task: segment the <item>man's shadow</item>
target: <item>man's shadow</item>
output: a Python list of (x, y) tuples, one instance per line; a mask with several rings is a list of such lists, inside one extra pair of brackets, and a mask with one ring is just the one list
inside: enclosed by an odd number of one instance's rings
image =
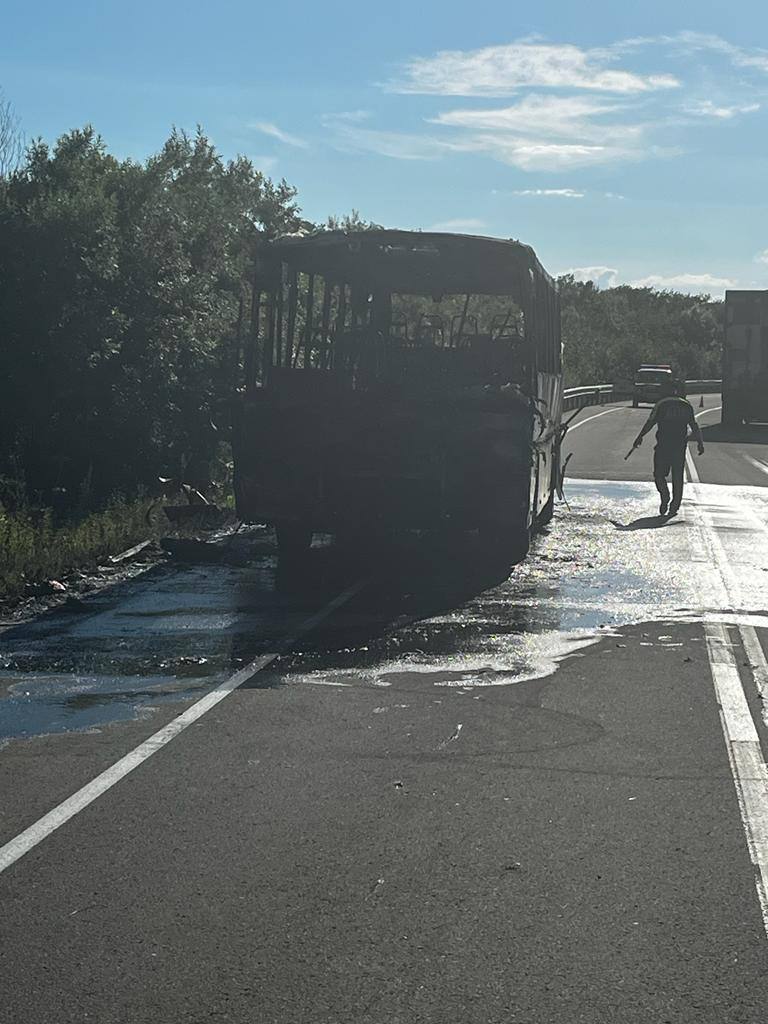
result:
[(655, 529), (675, 525), (682, 525), (682, 520), (665, 516), (658, 515), (639, 518), (625, 525), (614, 520), (609, 520), (614, 527), (618, 530), (624, 532), (640, 530)]

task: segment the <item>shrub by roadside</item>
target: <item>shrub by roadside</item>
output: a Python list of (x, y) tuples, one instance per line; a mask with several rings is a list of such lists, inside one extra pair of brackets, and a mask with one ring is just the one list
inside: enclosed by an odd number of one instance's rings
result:
[(107, 558), (155, 534), (146, 517), (151, 501), (146, 498), (129, 501), (117, 498), (104, 510), (86, 514), (57, 524), (50, 511), (9, 513), (0, 508), (0, 600), (13, 601), (32, 594), (53, 580), (59, 580), (74, 570), (91, 568)]

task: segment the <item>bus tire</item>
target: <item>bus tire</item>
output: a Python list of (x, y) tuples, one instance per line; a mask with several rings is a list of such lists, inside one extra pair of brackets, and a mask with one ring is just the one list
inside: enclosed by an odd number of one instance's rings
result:
[(313, 534), (310, 526), (303, 522), (291, 521), (280, 521), (275, 524), (278, 552), (280, 558), (294, 559), (308, 552), (311, 546)]
[(529, 552), (531, 536), (528, 528), (512, 527), (504, 529), (495, 524), (493, 526), (481, 527), (479, 533), (483, 553), (490, 559), (501, 562), (506, 566), (515, 565), (523, 561)]

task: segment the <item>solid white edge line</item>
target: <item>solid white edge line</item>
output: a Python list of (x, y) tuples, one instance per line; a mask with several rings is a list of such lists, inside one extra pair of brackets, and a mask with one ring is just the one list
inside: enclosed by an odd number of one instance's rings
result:
[[(686, 446), (686, 469), (687, 467), (690, 482), (698, 483), (700, 480), (691, 451)], [(722, 405), (702, 410), (694, 416), (697, 420), (705, 415), (722, 410)]]
[(628, 407), (622, 405), (617, 407), (612, 407), (578, 422), (568, 428), (568, 434), (572, 432), (573, 430), (578, 429), (595, 419), (610, 413), (616, 412)]
[(697, 419), (710, 413), (716, 412), (722, 410), (722, 405), (717, 406), (705, 409), (694, 415), (696, 419)]
[(691, 453), (688, 447), (686, 445), (686, 453), (685, 460), (690, 482), (696, 483), (701, 482)]
[[(768, 774), (758, 736), (725, 625), (705, 622), (704, 627), (709, 664), (719, 710), (720, 719), (749, 854), (755, 870), (755, 884), (765, 931), (768, 936)], [(696, 507), (698, 524), (705, 543), (709, 548), (720, 576), (726, 601), (735, 606), (741, 606), (740, 587), (727, 561), (727, 555), (710, 515), (704, 508)]]
[(768, 474), (768, 465), (761, 460), (755, 458), (746, 453), (742, 453), (743, 457), (752, 465), (763, 473)]
[[(236, 689), (278, 657), (280, 651), (260, 656), (216, 687), (181, 714), (18, 835), (0, 848), (0, 874), (136, 768), (161, 749)], [(367, 581), (363, 580), (349, 587), (318, 612), (303, 622), (294, 635), (279, 644), (282, 650), (286, 649), (302, 635), (311, 630), (361, 590)]]
[(762, 704), (762, 717), (764, 722), (768, 727), (768, 662), (754, 626), (746, 624), (740, 624), (738, 628)]

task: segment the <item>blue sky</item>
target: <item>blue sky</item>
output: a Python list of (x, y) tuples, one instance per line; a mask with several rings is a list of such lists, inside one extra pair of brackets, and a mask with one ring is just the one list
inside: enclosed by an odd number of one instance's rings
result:
[(157, 2), (4, 2), (0, 38), (0, 87), (19, 115), (27, 135), (49, 138), (90, 121), (117, 155), (143, 158), (160, 148), (172, 125), (192, 129), (199, 122), (227, 157), (243, 152), (267, 173), (296, 185), (305, 216), (318, 220), (353, 209), (386, 226), (456, 230), (522, 239), (532, 245), (551, 272), (573, 271), (602, 283), (635, 282), (720, 294), (725, 286), (768, 288), (768, 5), (762, 2), (647, 2), (633, 7), (615, 1), (519, 3), (490, 0), (374, 4), (344, 0), (262, 4), (225, 0), (215, 4)]

